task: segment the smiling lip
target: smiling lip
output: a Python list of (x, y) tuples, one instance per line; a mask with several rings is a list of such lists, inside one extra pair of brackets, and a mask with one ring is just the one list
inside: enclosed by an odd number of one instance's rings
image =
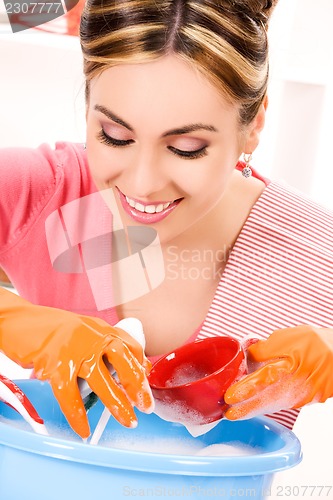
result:
[(135, 202), (144, 207), (153, 206), (164, 206), (170, 203), (167, 207), (163, 209), (159, 208), (160, 211), (153, 213), (144, 212), (133, 207), (129, 204), (128, 199), (118, 188), (121, 203), (126, 213), (137, 222), (144, 224), (151, 224), (159, 222), (169, 215), (179, 204), (182, 200), (182, 198), (176, 200), (172, 202), (159, 202), (151, 203)]

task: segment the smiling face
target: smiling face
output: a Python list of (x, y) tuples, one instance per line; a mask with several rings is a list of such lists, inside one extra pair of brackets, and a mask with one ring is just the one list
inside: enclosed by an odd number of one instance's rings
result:
[(257, 134), (254, 125), (244, 132), (239, 125), (239, 109), (224, 99), (214, 87), (191, 66), (173, 54), (150, 63), (115, 66), (106, 70), (90, 82), (90, 92), (87, 107), (87, 154), (92, 175), (98, 189), (113, 188), (124, 224), (129, 225), (152, 224), (158, 232), (161, 240), (170, 240), (210, 214), (223, 197), (236, 163), (242, 152), (252, 152), (257, 144)]

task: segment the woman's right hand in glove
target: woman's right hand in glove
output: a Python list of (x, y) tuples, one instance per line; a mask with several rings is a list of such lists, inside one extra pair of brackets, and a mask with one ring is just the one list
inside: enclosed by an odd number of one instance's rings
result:
[[(34, 368), (35, 376), (41, 380), (49, 380), (56, 398), (65, 416), (73, 430), (83, 438), (89, 437), (90, 431), (87, 416), (78, 385), (78, 378), (85, 379), (92, 390), (120, 423), (127, 427), (135, 427), (137, 422), (133, 406), (146, 413), (153, 411), (153, 399), (146, 376), (151, 364), (145, 357), (142, 346), (122, 329), (111, 326), (101, 319), (77, 314), (62, 310), (43, 306), (35, 306), (18, 296), (0, 287), (0, 350), (11, 359), (25, 368)], [(119, 383), (111, 376), (106, 363), (111, 364), (118, 375)]]

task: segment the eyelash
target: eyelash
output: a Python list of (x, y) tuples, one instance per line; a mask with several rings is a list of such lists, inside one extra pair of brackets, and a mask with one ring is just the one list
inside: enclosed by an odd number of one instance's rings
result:
[(108, 135), (107, 135), (103, 129), (102, 128), (98, 135), (98, 139), (103, 143), (115, 147), (123, 147), (131, 144), (135, 141), (131, 139), (129, 140), (121, 140), (115, 139)]
[[(176, 155), (184, 159), (196, 159), (201, 158), (207, 155), (207, 146), (203, 146), (203, 147), (197, 150), (193, 151), (185, 151), (177, 149), (172, 146), (168, 146), (167, 149)], [(125, 147), (135, 142), (131, 139), (129, 140), (121, 140), (115, 139), (109, 136), (102, 128), (97, 137), (99, 141), (110, 146), (115, 147)]]
[(185, 151), (177, 149), (172, 146), (168, 146), (168, 149), (174, 154), (184, 159), (196, 159), (201, 158), (207, 155), (207, 146), (203, 146), (203, 147), (197, 150), (193, 151)]

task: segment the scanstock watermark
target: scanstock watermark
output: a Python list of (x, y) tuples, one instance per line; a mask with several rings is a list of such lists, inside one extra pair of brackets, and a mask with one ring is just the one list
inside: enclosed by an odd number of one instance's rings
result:
[(148, 488), (133, 488), (125, 485), (122, 492), (124, 497), (140, 498), (152, 498), (156, 497), (169, 498), (221, 498), (227, 499), (234, 498), (260, 498), (270, 496), (270, 491), (271, 490), (251, 487), (247, 488), (237, 487), (233, 488), (213, 487), (203, 487), (196, 485), (188, 485), (190, 486), (171, 487), (159, 486)]
[(271, 497), (296, 498), (317, 498), (322, 497), (331, 498), (332, 485), (278, 485), (266, 488), (244, 487), (225, 488), (221, 487), (202, 487), (194, 484), (189, 486), (171, 487), (160, 486), (141, 488), (133, 488), (129, 486), (124, 486), (122, 493), (123, 497), (142, 498), (151, 498), (155, 497), (170, 498), (222, 498), (226, 499), (235, 498), (267, 498)]
[(148, 226), (124, 226), (115, 197), (112, 189), (105, 189), (74, 200), (62, 206), (47, 217), (45, 224), (46, 238), (51, 265), (55, 271), (71, 275), (84, 274), (88, 281), (96, 306), (97, 310), (103, 310), (127, 303), (149, 293), (160, 285), (165, 279), (165, 266), (159, 238), (155, 229)]
[(50, 2), (23, 0), (4, 0), (5, 7), (13, 33), (19, 32), (31, 28), (36, 27), (48, 22), (52, 21), (68, 12), (78, 4), (79, 0), (62, 0)]

